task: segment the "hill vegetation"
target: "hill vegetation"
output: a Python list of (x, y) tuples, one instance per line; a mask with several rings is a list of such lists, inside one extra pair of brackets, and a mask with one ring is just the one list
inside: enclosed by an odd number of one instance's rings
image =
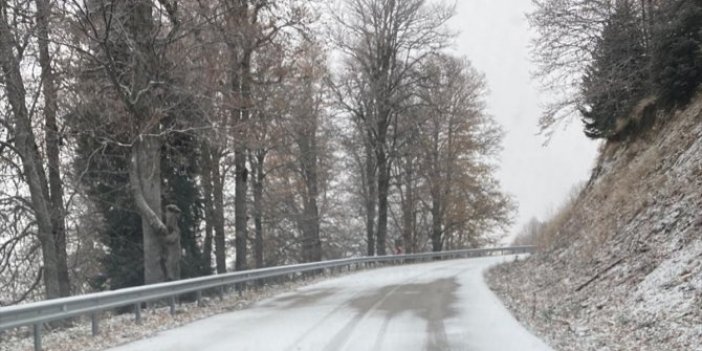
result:
[[(542, 120), (544, 128), (551, 128), (569, 105), (581, 113), (587, 137), (605, 139), (589, 181), (575, 192), (551, 219), (543, 223), (533, 221), (518, 242), (538, 244), (540, 252), (525, 260), (496, 268), (488, 274), (491, 285), (518, 318), (560, 350), (700, 350), (702, 314), (702, 171), (702, 97), (699, 93), (702, 68), (701, 57), (702, 2), (694, 0), (647, 1), (635, 2), (622, 0), (609, 2), (551, 1), (536, 1), (537, 11), (530, 17), (542, 34), (538, 42), (537, 57), (541, 56), (545, 75), (567, 74), (579, 88), (570, 91), (570, 100), (557, 103)], [(574, 56), (556, 56), (567, 53), (589, 53), (577, 68), (564, 73), (562, 64)], [(561, 46), (558, 39), (583, 44), (589, 37), (593, 46)]]

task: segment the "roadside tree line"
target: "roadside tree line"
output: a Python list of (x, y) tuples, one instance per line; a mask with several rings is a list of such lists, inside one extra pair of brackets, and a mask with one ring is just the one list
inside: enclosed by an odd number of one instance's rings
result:
[(420, 0), (269, 1), (253, 0), (179, 1), (173, 0), (0, 0), (0, 253), (1, 304), (145, 284), (236, 270), (357, 255), (477, 247), (493, 241), (509, 222), (512, 206), (493, 175), (502, 132), (485, 110), (486, 79), (466, 59), (446, 53), (454, 38), (446, 23), (454, 13), (451, 5)]

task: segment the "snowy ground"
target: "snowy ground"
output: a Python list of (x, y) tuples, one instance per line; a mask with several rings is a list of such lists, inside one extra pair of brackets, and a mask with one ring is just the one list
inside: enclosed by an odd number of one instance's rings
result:
[(487, 276), (491, 286), (521, 321), (559, 351), (666, 351), (671, 350), (702, 351), (702, 94), (690, 106), (674, 113), (659, 113), (656, 124), (649, 130), (624, 142), (612, 142), (605, 145), (591, 180), (575, 201), (557, 216), (542, 234), (540, 252), (519, 263), (495, 267)]
[(484, 283), (483, 272), (486, 268), (514, 257), (490, 257), (477, 259), (460, 260), (392, 267), (356, 273), (328, 280), (259, 302), (250, 308), (202, 320), (182, 327), (159, 333), (154, 337), (113, 349), (111, 351), (162, 350), (174, 351), (197, 350), (254, 350), (258, 351), (273, 350), (439, 350), (518, 351), (551, 350), (548, 346), (525, 330), (510, 314)]
[[(188, 324), (218, 314), (230, 312), (247, 308), (257, 301), (289, 291), (301, 286), (309, 285), (326, 277), (320, 276), (299, 280), (278, 285), (268, 285), (255, 289), (248, 289), (239, 294), (232, 290), (221, 299), (214, 297), (203, 297), (202, 306), (197, 306), (196, 302), (183, 302), (177, 306), (176, 315), (171, 315), (168, 305), (142, 311), (142, 324), (135, 324), (133, 314), (115, 314), (107, 312), (100, 315), (100, 336), (92, 337), (90, 321), (87, 317), (75, 321), (72, 327), (48, 331), (44, 330), (42, 345), (44, 351), (98, 351), (156, 335), (160, 332)], [(0, 351), (33, 351), (32, 329), (25, 327), (0, 334)]]

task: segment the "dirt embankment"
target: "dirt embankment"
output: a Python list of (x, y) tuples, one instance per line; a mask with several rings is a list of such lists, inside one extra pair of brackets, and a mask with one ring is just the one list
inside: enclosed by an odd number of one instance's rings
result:
[(607, 144), (603, 149), (590, 181), (575, 202), (560, 213), (557, 228), (550, 228), (547, 247), (527, 260), (497, 267), (487, 274), (491, 286), (520, 320), (558, 350), (702, 350), (702, 97), (685, 109), (674, 113), (659, 113), (657, 124), (634, 141)]

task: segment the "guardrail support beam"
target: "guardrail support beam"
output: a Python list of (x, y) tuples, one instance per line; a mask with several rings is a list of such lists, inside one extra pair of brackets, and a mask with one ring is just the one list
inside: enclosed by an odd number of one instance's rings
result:
[(136, 324), (141, 324), (142, 320), (141, 319), (141, 303), (139, 302), (134, 305), (135, 313), (135, 320)]
[(34, 350), (37, 351), (41, 351), (42, 349), (42, 328), (43, 328), (41, 323), (39, 323), (33, 325), (33, 334)]
[(92, 336), (94, 337), (98, 335), (99, 333), (99, 317), (97, 312), (95, 312), (91, 314), (91, 326)]
[(203, 306), (202, 297), (202, 291), (198, 290), (196, 293), (196, 298), (198, 308)]

